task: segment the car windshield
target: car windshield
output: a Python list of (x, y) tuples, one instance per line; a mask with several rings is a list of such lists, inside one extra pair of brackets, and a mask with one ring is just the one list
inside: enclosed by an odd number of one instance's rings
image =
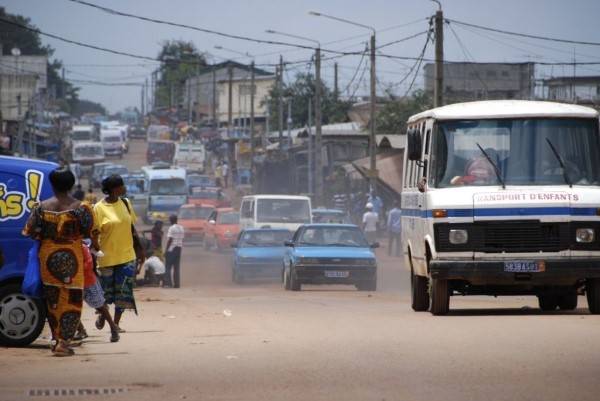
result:
[(223, 194), (217, 191), (201, 190), (203, 189), (192, 188), (191, 194), (190, 197), (194, 199), (221, 199), (223, 198)]
[(75, 154), (78, 156), (88, 157), (92, 157), (97, 156), (102, 154), (102, 147), (98, 146), (90, 145), (91, 146), (87, 146), (79, 147), (75, 148)]
[(343, 223), (345, 219), (345, 214), (340, 211), (329, 211), (325, 212), (313, 212), (313, 223)]
[(188, 184), (190, 187), (199, 186), (209, 186), (213, 182), (212, 181), (209, 176), (193, 175), (191, 175), (187, 177)]
[(172, 178), (170, 179), (155, 179), (151, 181), (150, 188), (150, 194), (155, 195), (186, 195), (186, 189), (185, 180), (181, 179), (176, 179)]
[[(600, 185), (600, 162), (597, 157), (600, 152), (600, 141), (597, 121), (590, 119), (557, 119), (539, 118), (537, 119), (509, 119), (454, 121), (440, 123), (433, 143), (431, 185), (440, 188), (462, 185), (498, 185), (502, 183), (516, 185)], [(499, 180), (496, 172), (498, 168)]]
[(92, 136), (91, 132), (87, 131), (76, 131), (72, 132), (71, 137), (73, 141), (88, 141), (92, 140)]
[(279, 230), (262, 230), (260, 231), (252, 231), (244, 232), (240, 239), (238, 246), (243, 248), (244, 247), (283, 247), (285, 241), (291, 239), (291, 234), (289, 231)]
[(298, 246), (332, 246), (355, 247), (368, 247), (368, 243), (363, 234), (358, 227), (306, 227), (297, 240)]
[(310, 223), (311, 221), (310, 209), (308, 200), (300, 199), (257, 199), (257, 221), (264, 223), (272, 222), (285, 223)]
[(179, 216), (178, 217), (183, 220), (188, 220), (195, 219), (196, 217), (196, 213), (195, 208), (181, 208), (179, 212)]
[(103, 138), (103, 142), (119, 142), (123, 139), (119, 136), (107, 136)]
[(163, 151), (169, 151), (171, 147), (171, 144), (167, 142), (150, 142), (148, 145), (148, 150), (150, 151), (154, 151), (158, 152)]
[(136, 178), (130, 178), (132, 177), (125, 178), (124, 176), (124, 180), (128, 195), (129, 194), (140, 194), (144, 193), (145, 181), (144, 179)]
[(128, 174), (128, 172), (127, 168), (123, 167), (108, 167), (103, 170), (103, 174), (104, 176), (113, 175), (123, 175)]
[(224, 213), (220, 213), (218, 217), (218, 224), (230, 224), (232, 225), (239, 224), (239, 213), (237, 212), (226, 212)]

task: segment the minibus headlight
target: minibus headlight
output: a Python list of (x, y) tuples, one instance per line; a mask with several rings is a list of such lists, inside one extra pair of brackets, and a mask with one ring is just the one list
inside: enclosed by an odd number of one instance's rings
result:
[(450, 243), (455, 245), (464, 244), (468, 242), (468, 234), (467, 230), (463, 229), (451, 229), (449, 233), (449, 241)]
[(578, 228), (576, 231), (576, 242), (579, 243), (589, 243), (593, 242), (595, 238), (595, 234), (594, 229), (588, 228)]

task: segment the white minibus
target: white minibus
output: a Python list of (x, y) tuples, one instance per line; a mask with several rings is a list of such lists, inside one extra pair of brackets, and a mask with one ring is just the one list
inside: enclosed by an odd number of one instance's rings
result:
[(279, 228), (284, 228), (294, 232), (303, 224), (310, 224), (312, 221), (312, 214), (311, 201), (309, 197), (303, 196), (271, 195), (253, 195), (243, 197), (240, 209), (240, 225), (242, 229), (247, 228), (258, 228), (262, 227)]

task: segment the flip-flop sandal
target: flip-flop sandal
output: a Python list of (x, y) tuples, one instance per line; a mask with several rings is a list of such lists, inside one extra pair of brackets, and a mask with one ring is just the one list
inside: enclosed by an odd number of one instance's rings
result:
[(73, 338), (74, 341), (81, 341), (87, 338), (88, 338), (88, 336), (87, 332), (83, 331), (84, 332), (78, 332)]
[(71, 349), (66, 347), (62, 348), (57, 348), (53, 349), (52, 354), (53, 352), (53, 356), (58, 357), (67, 357), (72, 356), (76, 353)]

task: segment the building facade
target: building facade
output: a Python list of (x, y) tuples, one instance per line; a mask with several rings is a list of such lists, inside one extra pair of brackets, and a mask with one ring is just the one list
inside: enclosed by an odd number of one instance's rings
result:
[(581, 104), (595, 105), (600, 104), (600, 76), (585, 76), (565, 77), (555, 77), (544, 80), (544, 91), (548, 100), (564, 102), (569, 102)]
[[(519, 99), (524, 100), (533, 99), (535, 88), (535, 74), (534, 63), (529, 62), (521, 63), (479, 63), (463, 62), (461, 63), (448, 63), (443, 65), (444, 81), (444, 97), (447, 103), (465, 101), (501, 99)], [(425, 82), (425, 89), (428, 93), (433, 94), (435, 79), (435, 64), (429, 63), (424, 66)]]

